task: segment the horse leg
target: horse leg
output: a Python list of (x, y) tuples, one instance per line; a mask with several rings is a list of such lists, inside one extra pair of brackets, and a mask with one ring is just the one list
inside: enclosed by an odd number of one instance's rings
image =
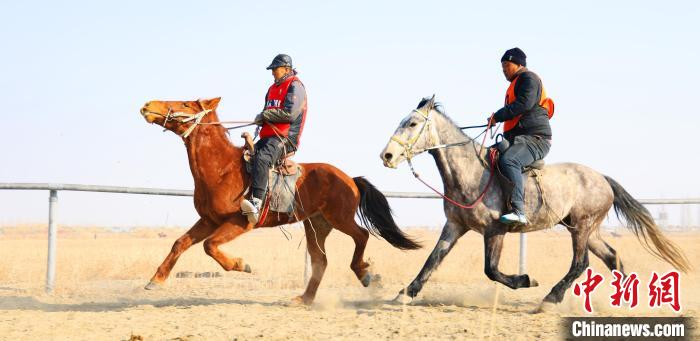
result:
[[(548, 295), (544, 298), (543, 303), (540, 307), (539, 311), (547, 309), (547, 304), (556, 304), (562, 301), (565, 292), (572, 284), (575, 279), (578, 278), (589, 265), (588, 250), (588, 241), (592, 231), (602, 222), (603, 217), (595, 217), (595, 218), (588, 218), (582, 221), (575, 222), (575, 227), (568, 229), (572, 236), (572, 240), (573, 256), (571, 265), (567, 274), (553, 287)], [(587, 222), (594, 219), (593, 223)]]
[(312, 273), (304, 294), (293, 299), (296, 303), (311, 304), (314, 299), (327, 265), (327, 259), (325, 253), (325, 242), (326, 238), (332, 229), (332, 227), (321, 214), (311, 217), (304, 221), (305, 234), (307, 243), (307, 249), (311, 259), (312, 267)]
[(504, 275), (498, 268), (501, 253), (503, 246), (503, 240), (506, 230), (499, 226), (497, 227), (487, 227), (484, 232), (485, 254), (485, 273), (489, 279), (496, 281), (505, 285), (512, 289), (524, 288), (537, 286), (539, 284), (534, 279), (530, 279), (527, 274), (519, 275)]
[(212, 235), (204, 241), (204, 247), (205, 253), (215, 259), (222, 267), (225, 271), (242, 271), (250, 273), (251, 269), (249, 265), (244, 263), (243, 258), (232, 258), (228, 256), (219, 249), (219, 246), (232, 240), (244, 233), (252, 230), (252, 225), (242, 221), (237, 222), (228, 221), (221, 225), (220, 225)]
[(146, 286), (145, 289), (149, 290), (156, 289), (167, 279), (179, 256), (191, 246), (201, 241), (212, 233), (213, 227), (210, 223), (207, 222), (203, 219), (199, 219), (193, 226), (193, 227), (175, 241), (170, 252), (154, 274), (150, 281)]
[(340, 218), (336, 215), (328, 214), (324, 214), (328, 222), (335, 228), (351, 237), (355, 244), (355, 248), (350, 267), (357, 277), (361, 282), (363, 286), (367, 287), (371, 282), (371, 275), (368, 270), (370, 264), (363, 260), (364, 252), (369, 236), (369, 232), (357, 224), (354, 219), (354, 212), (349, 214), (351, 215), (345, 214)]
[[(440, 264), (456, 243), (457, 240), (465, 234), (469, 230), (449, 221), (445, 223), (438, 241), (419, 273), (410, 284), (407, 288), (401, 289), (395, 301), (409, 301), (418, 295), (422, 288), (429, 278), (432, 273)], [(408, 298), (404, 297), (407, 294)]]
[(595, 255), (602, 260), (611, 271), (616, 270), (620, 271), (624, 276), (625, 274), (624, 267), (615, 249), (614, 249), (601, 238), (599, 234), (595, 233), (592, 233), (588, 241), (588, 249)]

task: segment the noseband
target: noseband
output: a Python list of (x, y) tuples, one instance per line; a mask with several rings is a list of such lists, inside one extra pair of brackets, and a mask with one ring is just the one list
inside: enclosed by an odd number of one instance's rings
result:
[[(428, 149), (414, 150), (415, 143), (419, 140), (421, 136), (426, 130), (430, 128), (432, 108), (429, 107), (426, 113), (423, 112), (417, 109), (412, 110), (420, 115), (424, 120), (423, 124), (417, 134), (404, 141), (395, 135), (391, 137), (391, 140), (397, 143), (404, 148), (403, 154), (410, 163), (412, 157), (423, 152)], [(433, 137), (430, 134), (429, 137)]]
[(172, 121), (176, 122), (180, 124), (188, 123), (194, 121), (180, 136), (184, 138), (187, 138), (197, 126), (201, 124), (201, 120), (209, 113), (214, 110), (205, 108), (202, 102), (199, 99), (197, 102), (203, 110), (199, 112), (194, 114), (182, 112), (173, 112), (169, 106), (168, 111), (165, 115), (155, 112), (148, 112), (157, 115), (164, 117), (164, 120), (162, 125), (167, 131), (166, 125), (168, 121)]

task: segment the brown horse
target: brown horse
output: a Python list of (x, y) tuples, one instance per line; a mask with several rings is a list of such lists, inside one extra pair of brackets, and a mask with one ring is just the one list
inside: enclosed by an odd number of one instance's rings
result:
[[(251, 272), (251, 267), (240, 258), (232, 258), (220, 251), (218, 247), (257, 227), (249, 223), (240, 211), (240, 203), (250, 182), (243, 159), (244, 150), (232, 144), (225, 128), (220, 125), (216, 112), (220, 97), (208, 100), (190, 101), (153, 101), (146, 103), (140, 112), (149, 123), (155, 123), (183, 137), (189, 160), (190, 168), (194, 181), (194, 206), (200, 217), (191, 229), (175, 241), (171, 251), (157, 270), (145, 289), (155, 289), (160, 287), (168, 277), (179, 256), (192, 245), (203, 241), (205, 252), (214, 259), (227, 271), (238, 271)], [(421, 247), (401, 231), (393, 220), (387, 200), (370, 182), (361, 177), (351, 178), (340, 170), (331, 165), (322, 163), (302, 163), (302, 174), (297, 182), (296, 215), (291, 221), (303, 221), (308, 249), (312, 263), (312, 276), (303, 295), (294, 298), (294, 302), (308, 304), (313, 301), (327, 264), (324, 242), (331, 229), (335, 228), (351, 237), (356, 245), (350, 267), (365, 288), (372, 282), (372, 276), (363, 257), (369, 234), (379, 235), (395, 247), (401, 249), (416, 249)], [(270, 214), (260, 227), (270, 227), (288, 223), (286, 215)], [(362, 228), (354, 219), (356, 213), (367, 228)]]

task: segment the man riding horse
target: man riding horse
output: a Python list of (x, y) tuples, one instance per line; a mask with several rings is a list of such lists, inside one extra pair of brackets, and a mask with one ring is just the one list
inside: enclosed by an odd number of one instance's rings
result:
[(501, 60), (502, 69), (505, 77), (511, 83), (506, 93), (505, 106), (489, 117), (489, 124), (504, 122), (504, 137), (509, 147), (499, 156), (499, 167), (504, 176), (512, 182), (514, 187), (510, 202), (512, 210), (501, 216), (499, 221), (509, 224), (527, 224), (524, 205), (524, 181), (522, 173), (524, 167), (544, 158), (550, 150), (552, 133), (549, 120), (553, 111), (553, 104), (547, 96), (540, 78), (526, 67), (526, 54), (520, 49), (516, 47), (506, 51)]
[(253, 159), (251, 194), (250, 200), (243, 200), (241, 207), (244, 214), (249, 216), (249, 220), (253, 223), (257, 223), (267, 190), (270, 169), (284, 156), (297, 150), (300, 137), (304, 126), (307, 109), (307, 100), (304, 86), (297, 76), (297, 72), (293, 69), (291, 57), (285, 54), (278, 54), (266, 69), (271, 71), (275, 81), (269, 88), (265, 97), (265, 105), (263, 111), (257, 115), (254, 122), (261, 127), (259, 133), (260, 140), (255, 144), (255, 155)]

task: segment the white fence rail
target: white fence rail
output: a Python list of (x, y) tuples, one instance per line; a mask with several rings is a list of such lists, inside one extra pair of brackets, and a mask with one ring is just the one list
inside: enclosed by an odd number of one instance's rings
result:
[[(55, 272), (57, 220), (58, 191), (77, 191), (132, 194), (178, 196), (193, 196), (193, 190), (187, 190), (111, 186), (86, 185), (76, 184), (33, 183), (0, 183), (0, 190), (49, 190), (48, 243), (47, 270), (45, 289), (48, 294), (53, 291), (56, 276)], [(700, 204), (700, 198), (692, 198), (688, 199), (646, 199), (638, 200), (643, 204), (647, 205), (686, 204)], [(430, 193), (412, 192), (383, 192), (386, 197), (393, 198), (407, 198), (440, 199), (438, 195)], [(526, 234), (520, 233), (519, 273), (526, 273)], [(310, 266), (306, 256), (306, 269)], [(306, 282), (308, 268), (304, 274)]]

